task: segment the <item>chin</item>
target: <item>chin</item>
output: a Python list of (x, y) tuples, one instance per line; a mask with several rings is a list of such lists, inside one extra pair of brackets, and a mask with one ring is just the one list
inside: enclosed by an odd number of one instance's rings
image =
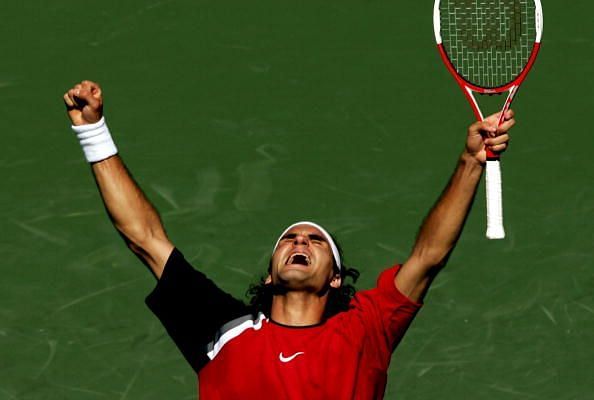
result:
[(305, 271), (298, 269), (286, 269), (279, 273), (277, 279), (277, 285), (285, 287), (291, 289), (303, 289), (308, 286), (310, 286), (308, 283), (310, 276)]
[(302, 281), (307, 279), (310, 275), (305, 270), (298, 268), (286, 268), (279, 272), (278, 277), (280, 282), (297, 281)]

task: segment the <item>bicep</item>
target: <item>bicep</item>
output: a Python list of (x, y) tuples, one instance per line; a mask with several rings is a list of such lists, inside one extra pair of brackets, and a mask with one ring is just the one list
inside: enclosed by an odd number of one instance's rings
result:
[(129, 247), (151, 271), (157, 279), (161, 279), (167, 262), (175, 247), (164, 234), (163, 237), (154, 238), (141, 245), (138, 245), (133, 242), (126, 240)]
[(412, 300), (418, 302), (422, 301), (433, 280), (437, 274), (438, 270), (437, 266), (431, 266), (424, 264), (418, 257), (412, 256), (403, 264), (394, 279), (394, 283), (397, 289), (403, 294)]

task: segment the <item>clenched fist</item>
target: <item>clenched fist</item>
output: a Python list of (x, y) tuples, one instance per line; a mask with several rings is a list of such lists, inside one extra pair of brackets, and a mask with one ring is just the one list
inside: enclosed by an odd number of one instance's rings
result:
[(84, 80), (66, 92), (63, 97), (67, 110), (68, 115), (73, 125), (77, 126), (95, 123), (99, 121), (103, 115), (103, 105), (102, 92), (100, 86), (95, 82)]

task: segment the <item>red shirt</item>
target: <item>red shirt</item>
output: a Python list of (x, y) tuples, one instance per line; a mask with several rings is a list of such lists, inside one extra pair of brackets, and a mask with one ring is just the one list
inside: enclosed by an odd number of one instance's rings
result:
[(372, 399), (383, 399), (391, 354), (408, 328), (420, 306), (403, 295), (395, 288), (394, 281), (399, 265), (382, 272), (374, 289), (357, 292), (351, 301), (349, 310), (335, 315), (319, 325), (307, 327), (290, 327), (280, 325), (268, 319), (261, 313), (255, 316), (251, 309), (219, 288), (203, 274), (192, 267), (178, 250), (174, 249), (168, 260), (158, 285), (147, 298), (146, 303), (159, 318), (186, 359), (199, 376), (199, 392), (201, 400), (238, 399), (305, 399), (309, 400)]
[(310, 327), (291, 327), (280, 325), (260, 315), (256, 320), (240, 320), (232, 327), (227, 326), (217, 345), (211, 346), (209, 354), (210, 361), (199, 371), (199, 391), (201, 400), (238, 399), (325, 399), (383, 399), (391, 354), (409, 326), (420, 306), (407, 298), (395, 288), (394, 279), (398, 266), (385, 271), (380, 275), (376, 289), (358, 292), (351, 302), (350, 310), (336, 315), (322, 324)]

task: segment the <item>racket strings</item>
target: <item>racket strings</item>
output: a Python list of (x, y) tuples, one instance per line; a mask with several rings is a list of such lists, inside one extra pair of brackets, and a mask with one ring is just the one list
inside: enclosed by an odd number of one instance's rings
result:
[(453, 66), (462, 77), (474, 85), (486, 88), (493, 88), (502, 86), (514, 80), (523, 70), (530, 57), (536, 36), (535, 5), (534, 0), (441, 0), (440, 4), (441, 34), (443, 45)]

